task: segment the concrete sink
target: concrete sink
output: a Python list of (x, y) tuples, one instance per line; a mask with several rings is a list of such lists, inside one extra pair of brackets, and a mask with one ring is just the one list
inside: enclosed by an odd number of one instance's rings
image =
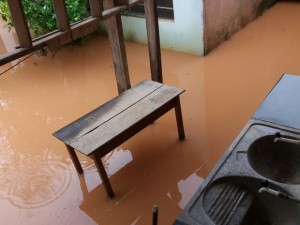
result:
[[(261, 194), (257, 191), (261, 186), (261, 180), (251, 177), (224, 177), (215, 181), (206, 188), (203, 195), (201, 204), (210, 223), (205, 224), (214, 224), (219, 225), (223, 224), (230, 225), (295, 225), (300, 224), (300, 205), (290, 201), (281, 199), (267, 194)], [(279, 190), (288, 194), (283, 188), (273, 183), (269, 187), (275, 190)], [(195, 210), (198, 206), (194, 205), (195, 208), (190, 211), (190, 217), (196, 219), (198, 218)]]
[[(255, 171), (261, 175), (267, 178), (278, 182), (292, 184), (300, 184), (300, 145), (292, 143), (281, 141), (274, 142), (274, 135), (269, 135), (260, 138), (253, 142), (250, 147), (248, 151), (248, 159), (250, 164)], [(294, 140), (296, 138), (288, 136), (288, 139)]]
[[(229, 148), (201, 186), (173, 225), (296, 225), (300, 224), (300, 146), (293, 143), (288, 143), (281, 141), (274, 142), (275, 137), (274, 133), (280, 132), (283, 137), (295, 140), (300, 136), (297, 131), (290, 128), (280, 126), (276, 127), (269, 123), (262, 122), (258, 123), (252, 119)], [(264, 186), (267, 180), (268, 185)], [(276, 193), (280, 193), (279, 197)]]

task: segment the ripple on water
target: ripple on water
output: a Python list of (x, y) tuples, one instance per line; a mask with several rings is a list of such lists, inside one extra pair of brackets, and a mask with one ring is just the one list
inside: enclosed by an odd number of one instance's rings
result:
[(2, 195), (0, 198), (9, 200), (13, 205), (22, 208), (31, 208), (40, 207), (50, 203), (63, 194), (69, 185), (71, 180), (70, 168), (68, 164), (59, 159), (55, 156), (52, 155), (48, 148), (43, 156), (39, 155), (28, 158), (15, 156), (8, 168), (1, 167), (0, 170), (4, 170), (4, 173), (1, 171), (0, 184), (3, 188), (0, 194)]

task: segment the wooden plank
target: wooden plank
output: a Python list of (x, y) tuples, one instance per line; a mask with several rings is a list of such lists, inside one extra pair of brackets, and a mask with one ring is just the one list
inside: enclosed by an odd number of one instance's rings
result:
[(98, 0), (89, 0), (91, 13), (92, 17), (101, 17), (103, 8), (102, 7), (102, 1)]
[(163, 82), (162, 72), (161, 59), (160, 45), (159, 34), (158, 20), (157, 11), (157, 7), (156, 0), (145, 0), (145, 7), (146, 25), (147, 29), (148, 45), (150, 61), (151, 73), (152, 80), (159, 82)]
[(127, 109), (137, 102), (144, 98), (162, 86), (163, 84), (146, 80), (141, 82), (132, 88), (124, 92), (120, 95), (82, 117), (61, 129), (54, 133), (53, 135), (65, 143), (69, 144), (75, 139), (93, 130), (114, 117), (123, 111)]
[[(66, 44), (71, 42), (73, 39), (72, 34), (70, 30), (66, 30), (68, 31), (64, 31), (57, 33), (53, 34), (55, 35), (50, 36), (43, 41), (46, 41), (47, 45), (50, 51), (51, 50), (56, 50), (60, 48), (62, 46)], [(48, 41), (45, 40), (49, 39), (48, 40)]]
[(67, 11), (66, 7), (65, 2), (64, 0), (53, 0), (53, 3), (55, 11), (57, 23), (57, 26), (60, 31), (64, 31), (69, 30), (70, 26), (68, 18)]
[(27, 22), (23, 11), (23, 7), (21, 1), (22, 0), (8, 0), (8, 5), (10, 9), (11, 14), (15, 29), (18, 37), (19, 43), (21, 47), (28, 48), (32, 47), (32, 41)]
[(72, 25), (71, 28), (72, 36), (73, 40), (77, 40), (77, 39), (85, 36), (92, 33), (98, 29), (98, 25), (99, 21), (98, 18), (90, 18), (88, 19), (83, 21), (77, 24)]
[[(4, 54), (0, 56), (0, 66), (1, 66), (12, 61), (20, 58), (35, 51), (35, 49), (33, 48), (19, 48)], [(36, 50), (40, 49), (40, 47), (39, 46)], [(43, 45), (46, 46), (46, 44)]]
[(102, 153), (104, 155), (111, 151), (113, 146), (117, 146), (138, 132), (152, 122), (171, 109), (177, 104), (176, 99), (184, 90), (177, 88), (164, 85), (126, 110), (116, 115), (113, 119), (109, 120), (90, 132), (77, 139), (74, 139), (69, 145), (86, 155), (91, 154), (96, 149), (101, 148)]
[(110, 18), (110, 17), (115, 15), (121, 13), (129, 8), (138, 4), (144, 1), (145, 0), (132, 0), (127, 3), (125, 1), (125, 4), (120, 4), (120, 2), (116, 5), (113, 7), (108, 8), (103, 11), (102, 15), (102, 19), (106, 19)]
[[(111, 17), (106, 20), (107, 28), (113, 59), (115, 74), (118, 88), (118, 92), (121, 93), (130, 88), (131, 87), (128, 68), (126, 53), (125, 47), (125, 43), (124, 39), (122, 25), (121, 16), (122, 15), (118, 14)], [(114, 7), (115, 5), (113, 0), (107, 0), (105, 1), (104, 2), (104, 9), (109, 9)]]
[(122, 6), (115, 6), (112, 8), (107, 9), (103, 11), (102, 16), (103, 19), (107, 19), (111, 17), (116, 15), (117, 14), (121, 13), (129, 8), (125, 5), (120, 5)]

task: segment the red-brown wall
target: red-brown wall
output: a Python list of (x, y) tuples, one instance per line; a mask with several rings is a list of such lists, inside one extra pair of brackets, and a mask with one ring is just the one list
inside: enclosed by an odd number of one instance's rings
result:
[(245, 26), (250, 22), (260, 15), (266, 10), (272, 6), (277, 0), (203, 0), (204, 14), (204, 54), (208, 54), (210, 51), (229, 38), (236, 32)]

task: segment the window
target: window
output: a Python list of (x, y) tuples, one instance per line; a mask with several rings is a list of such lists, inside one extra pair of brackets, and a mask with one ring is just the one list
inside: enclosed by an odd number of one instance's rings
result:
[[(158, 12), (158, 16), (159, 18), (168, 19), (174, 20), (173, 1), (174, 0), (157, 0)], [(130, 8), (126, 13), (127, 15), (140, 17), (144, 17), (144, 5), (143, 3), (139, 3), (139, 4)]]

